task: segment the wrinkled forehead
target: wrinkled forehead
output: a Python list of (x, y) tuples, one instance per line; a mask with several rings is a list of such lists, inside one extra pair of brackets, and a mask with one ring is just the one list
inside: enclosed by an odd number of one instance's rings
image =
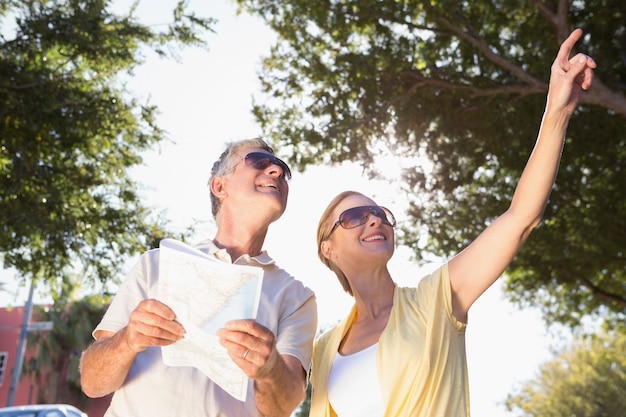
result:
[(358, 194), (360, 195), (351, 195), (347, 197), (338, 204), (334, 211), (334, 218), (338, 218), (342, 212), (348, 209), (361, 206), (368, 206), (377, 205), (375, 201), (368, 197)]
[(238, 160), (241, 159), (245, 158), (245, 156), (249, 154), (254, 152), (267, 154), (270, 155), (274, 155), (262, 148), (251, 146), (253, 147), (245, 147), (238, 150), (233, 154), (233, 157)]

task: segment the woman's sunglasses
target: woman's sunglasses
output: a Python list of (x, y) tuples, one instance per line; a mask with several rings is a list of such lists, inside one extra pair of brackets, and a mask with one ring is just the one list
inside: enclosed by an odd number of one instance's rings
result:
[(272, 164), (276, 165), (282, 169), (282, 175), (286, 180), (290, 180), (292, 175), (290, 169), (286, 163), (280, 159), (270, 154), (265, 153), (261, 152), (251, 152), (244, 157), (245, 164), (254, 168), (258, 170), (264, 170)]
[(334, 224), (328, 236), (330, 236), (340, 224), (345, 229), (355, 228), (366, 223), (370, 215), (374, 215), (378, 217), (382, 220), (382, 223), (395, 228), (396, 220), (391, 211), (384, 207), (380, 206), (358, 206), (346, 210), (341, 213), (338, 220)]

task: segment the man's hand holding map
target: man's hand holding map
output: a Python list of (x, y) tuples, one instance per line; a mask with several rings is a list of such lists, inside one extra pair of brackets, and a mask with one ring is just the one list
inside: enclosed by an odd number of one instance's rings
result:
[(221, 346), (215, 333), (229, 320), (242, 319), (255, 319), (259, 302), (263, 273), (261, 268), (240, 265), (226, 264), (182, 242), (171, 239), (163, 239), (160, 244), (160, 253), (159, 300), (170, 307), (175, 313), (177, 319), (186, 330), (185, 338), (175, 343), (162, 348), (163, 360), (167, 366), (195, 366), (223, 389), (240, 401), (245, 400), (248, 378), (230, 358), (225, 348)]

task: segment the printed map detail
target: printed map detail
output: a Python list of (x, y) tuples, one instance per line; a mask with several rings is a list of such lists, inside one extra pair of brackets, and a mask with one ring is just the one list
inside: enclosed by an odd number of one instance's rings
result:
[(165, 239), (160, 242), (159, 264), (159, 300), (170, 307), (186, 331), (185, 338), (171, 345), (162, 347), (163, 362), (169, 366), (194, 366), (232, 396), (241, 401), (245, 400), (248, 382), (248, 378), (230, 358), (226, 350), (219, 343), (219, 339), (215, 334), (227, 321), (237, 319), (256, 319), (263, 274), (263, 270), (257, 267), (226, 264), (182, 242), (172, 239)]

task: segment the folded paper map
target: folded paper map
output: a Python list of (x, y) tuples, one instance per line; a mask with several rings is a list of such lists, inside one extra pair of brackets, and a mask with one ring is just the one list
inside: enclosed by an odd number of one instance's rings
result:
[(171, 345), (162, 347), (163, 362), (169, 366), (192, 366), (197, 368), (219, 386), (239, 401), (245, 401), (248, 382), (248, 378), (230, 358), (225, 348), (221, 346), (215, 333), (229, 320), (242, 319), (256, 319), (263, 274), (263, 270), (258, 267), (228, 264), (220, 261), (182, 242), (172, 239), (165, 239), (160, 242), (159, 264), (159, 300), (171, 308), (187, 332), (183, 339)]

